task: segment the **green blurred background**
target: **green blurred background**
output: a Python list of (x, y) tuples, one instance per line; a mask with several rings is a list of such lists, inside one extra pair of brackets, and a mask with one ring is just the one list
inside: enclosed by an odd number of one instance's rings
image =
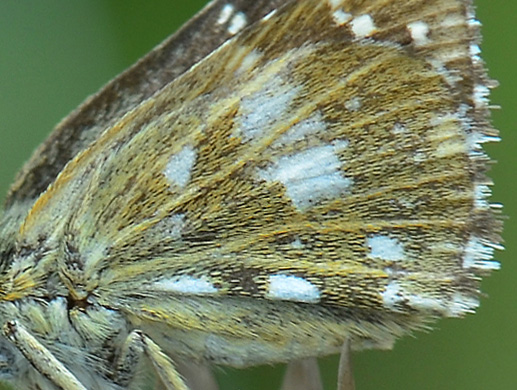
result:
[[(85, 2), (73, 2), (66, 0), (38, 1), (15, 1), (1, 0), (0, 5), (0, 185), (1, 200), (17, 170), (58, 121), (78, 105), (87, 96), (95, 92), (106, 82), (135, 61), (177, 28), (205, 4), (203, 0), (190, 1), (169, 0), (137, 1), (97, 0)], [(517, 274), (516, 247), (517, 223), (517, 204), (514, 193), (517, 188), (517, 117), (514, 110), (517, 97), (517, 2), (510, 0), (477, 0), (478, 17), (483, 23), (484, 42), (482, 48), (492, 78), (499, 80), (501, 85), (492, 93), (491, 102), (504, 108), (493, 113), (494, 124), (502, 131), (503, 143), (487, 146), (491, 156), (498, 160), (491, 173), (496, 183), (493, 200), (505, 204), (504, 213), (510, 217), (505, 224), (504, 234), (507, 250), (496, 254), (504, 268), (483, 282), (483, 290), (488, 294), (477, 314), (462, 320), (445, 320), (437, 324), (434, 332), (401, 339), (392, 352), (371, 351), (356, 353), (354, 357), (357, 390), (387, 389), (517, 389), (517, 288), (514, 281)], [(283, 367), (263, 367), (244, 371), (225, 369), (217, 371), (222, 389), (272, 389), (279, 388)], [(337, 358), (328, 358), (321, 361), (326, 389), (335, 389)]]

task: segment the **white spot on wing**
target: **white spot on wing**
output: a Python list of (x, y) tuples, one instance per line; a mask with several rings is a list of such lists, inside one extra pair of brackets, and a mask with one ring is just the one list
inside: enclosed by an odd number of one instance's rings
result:
[(337, 9), (339, 10), (334, 11), (332, 15), (334, 22), (340, 26), (345, 24), (352, 19), (352, 15), (343, 11), (342, 9)]
[(193, 167), (195, 162), (196, 156), (196, 151), (190, 146), (185, 146), (181, 151), (171, 157), (164, 171), (164, 174), (169, 181), (173, 184), (183, 188), (187, 185), (190, 179)]
[(405, 297), (408, 305), (413, 308), (418, 310), (429, 311), (443, 312), (446, 308), (443, 300), (441, 299), (423, 296), (418, 294), (409, 294)]
[(331, 145), (314, 147), (302, 152), (289, 156), (282, 157), (270, 168), (259, 172), (260, 177), (269, 182), (281, 182), (286, 188), (286, 194), (297, 208), (302, 209), (310, 206), (321, 200), (337, 198), (346, 192), (352, 184), (352, 180), (343, 176), (341, 170), (341, 163), (337, 154), (348, 146), (347, 141), (336, 141)]
[(413, 155), (413, 161), (418, 164), (425, 162), (427, 159), (427, 157), (425, 153), (423, 152), (415, 152)]
[(319, 134), (323, 133), (326, 129), (326, 125), (324, 120), (320, 112), (315, 112), (310, 117), (299, 122), (294, 125), (281, 136), (275, 143), (275, 145), (288, 145), (303, 139), (307, 136), (311, 134)]
[(345, 107), (347, 110), (352, 112), (360, 110), (362, 103), (361, 104), (361, 99), (358, 97), (354, 97), (349, 100), (345, 102)]
[(291, 247), (294, 249), (302, 249), (304, 246), (300, 240), (301, 239), (297, 238), (292, 242), (291, 243)]
[(492, 136), (488, 136), (479, 132), (473, 132), (467, 136), (467, 144), (469, 148), (471, 154), (474, 155), (479, 154), (482, 150), (482, 144), (489, 142), (498, 142), (501, 140), (500, 137)]
[(472, 17), (468, 19), (468, 23), (470, 27), (474, 27), (478, 28), (482, 26), (482, 23), (478, 20)]
[(251, 51), (243, 58), (241, 63), (237, 71), (238, 74), (242, 73), (247, 72), (254, 67), (257, 62), (262, 56), (262, 55), (259, 50), (255, 49)]
[(160, 232), (164, 234), (167, 238), (180, 239), (185, 226), (185, 214), (175, 214), (163, 219), (157, 224)]
[(500, 264), (496, 261), (492, 261), (494, 252), (494, 248), (498, 248), (499, 246), (485, 242), (476, 237), (472, 237), (468, 242), (464, 252), (463, 267), (467, 269), (472, 268), (487, 270), (497, 270), (500, 268)]
[(405, 134), (408, 130), (406, 126), (400, 123), (395, 123), (392, 129), (393, 134), (397, 135), (400, 134)]
[(269, 278), (269, 288), (266, 297), (272, 299), (291, 301), (310, 303), (317, 303), (320, 299), (320, 293), (317, 287), (308, 281), (300, 277), (287, 275), (271, 275)]
[(371, 16), (369, 14), (366, 14), (355, 17), (351, 22), (351, 28), (354, 35), (358, 38), (363, 38), (367, 37), (371, 35), (376, 31), (376, 27)]
[(197, 295), (212, 294), (216, 293), (218, 290), (211, 282), (204, 277), (195, 277), (187, 275), (182, 275), (177, 277), (160, 280), (153, 284), (154, 289), (163, 291)]
[(413, 293), (404, 288), (398, 281), (391, 281), (386, 287), (384, 291), (381, 294), (384, 307), (394, 311), (404, 311), (402, 304), (406, 305), (418, 310), (438, 312), (447, 312), (449, 308), (444, 303), (443, 299), (425, 296)]
[(266, 132), (274, 123), (287, 114), (289, 108), (292, 101), (299, 93), (299, 88), (284, 82), (280, 76), (275, 76), (272, 80), (268, 81), (266, 85), (260, 90), (241, 99), (240, 112), (236, 119), (240, 130), (245, 140), (249, 140), (261, 135)]
[(475, 206), (478, 208), (483, 209), (487, 209), (489, 208), (489, 204), (487, 200), (487, 198), (491, 195), (491, 191), (489, 186), (487, 185), (477, 184), (474, 189), (475, 199)]
[(370, 249), (370, 256), (374, 258), (379, 258), (390, 261), (396, 261), (403, 260), (405, 257), (404, 250), (402, 245), (397, 239), (386, 236), (380, 235), (375, 235), (367, 238), (367, 245)]
[(469, 52), (471, 56), (474, 61), (480, 61), (480, 57), (479, 56), (481, 52), (479, 45), (475, 44), (471, 44), (469, 47)]
[(397, 307), (403, 300), (401, 293), (401, 287), (398, 283), (393, 281), (386, 286), (385, 291), (381, 293), (382, 298), (384, 307), (391, 309), (396, 309)]
[(478, 306), (479, 308), (479, 300), (474, 297), (466, 296), (460, 293), (455, 293), (452, 298), (452, 301), (449, 303), (448, 312), (447, 314), (452, 317), (458, 317), (463, 315), (467, 313), (473, 313)]
[(488, 103), (488, 97), (490, 92), (488, 87), (484, 85), (479, 84), (474, 87), (474, 91), (473, 95), (474, 101), (476, 108), (481, 108), (485, 107)]
[(220, 25), (221, 25), (227, 22), (234, 11), (234, 6), (231, 4), (227, 3), (222, 8), (216, 23)]
[(245, 14), (242, 12), (237, 12), (232, 18), (229, 25), (227, 30), (229, 34), (234, 35), (238, 33), (240, 31), (245, 27), (247, 23), (247, 19)]
[(429, 29), (428, 24), (422, 21), (417, 21), (408, 24), (407, 27), (409, 31), (415, 45), (420, 46), (427, 44), (429, 41), (428, 37)]
[(332, 9), (335, 9), (342, 5), (343, 0), (328, 0), (328, 2)]

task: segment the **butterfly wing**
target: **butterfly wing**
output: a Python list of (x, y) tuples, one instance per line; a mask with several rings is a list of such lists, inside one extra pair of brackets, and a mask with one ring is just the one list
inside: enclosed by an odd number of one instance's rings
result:
[[(27, 243), (44, 242), (55, 250), (67, 249), (57, 261), (73, 295), (80, 298), (83, 290), (100, 305), (121, 310), (173, 352), (235, 365), (262, 363), (335, 352), (349, 335), (358, 348), (366, 340), (376, 346), (388, 346), (396, 336), (439, 316), (460, 316), (477, 308), (478, 276), (499, 266), (491, 260), (500, 228), (486, 199), (490, 191), (484, 173), (488, 159), (479, 145), (497, 137), (486, 121), (485, 75), (475, 47), (479, 35), (467, 1), (411, 1), (402, 3), (309, 0), (291, 2), (243, 31), (120, 119), (65, 167), (51, 187), (38, 199), (22, 228), (20, 241)], [(405, 25), (397, 24), (398, 14), (404, 14)], [(45, 232), (41, 220), (55, 231)]]

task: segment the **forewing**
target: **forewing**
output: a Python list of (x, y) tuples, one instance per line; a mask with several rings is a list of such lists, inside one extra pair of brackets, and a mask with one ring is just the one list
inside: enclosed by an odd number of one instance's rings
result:
[[(281, 301), (300, 304), (301, 311), (314, 307), (346, 309), (354, 320), (370, 318), (360, 330), (366, 338), (373, 317), (396, 316), (402, 329), (436, 316), (461, 316), (477, 307), (478, 275), (499, 266), (491, 260), (500, 228), (487, 201), (489, 180), (483, 176), (488, 159), (479, 145), (497, 137), (486, 121), (485, 74), (476, 50), (478, 31), (467, 1), (414, 0), (401, 3), (309, 0), (292, 2), (248, 28), (122, 118), (64, 169), (52, 187), (38, 200), (22, 230), (23, 240), (40, 240), (39, 219), (51, 220), (74, 260), (73, 267), (65, 256), (62, 266), (104, 304), (118, 306), (144, 317), (180, 322), (171, 312), (180, 308), (167, 302), (168, 297), (189, 296), (206, 297), (206, 302), (225, 297), (249, 299), (249, 305)], [(135, 298), (159, 298), (155, 308)], [(206, 317), (197, 326), (209, 328)], [(224, 328), (224, 316), (216, 320)], [(228, 299), (227, 311), (235, 308)]]

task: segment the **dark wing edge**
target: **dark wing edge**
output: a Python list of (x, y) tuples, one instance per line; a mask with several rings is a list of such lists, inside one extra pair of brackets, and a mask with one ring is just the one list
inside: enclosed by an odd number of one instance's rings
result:
[(160, 44), (131, 67), (109, 82), (96, 93), (85, 100), (81, 105), (58, 124), (44, 143), (40, 145), (18, 173), (5, 201), (6, 208), (17, 202), (22, 203), (37, 198), (54, 180), (66, 164), (95, 140), (108, 128), (124, 115), (164, 86), (169, 83), (234, 35), (227, 29), (231, 18), (223, 23), (217, 22), (224, 7), (230, 4), (233, 14), (240, 13), (245, 15), (247, 24), (252, 24), (286, 1), (279, 0), (258, 0), (251, 2), (244, 0), (214, 0), (207, 5), (175, 33)]

